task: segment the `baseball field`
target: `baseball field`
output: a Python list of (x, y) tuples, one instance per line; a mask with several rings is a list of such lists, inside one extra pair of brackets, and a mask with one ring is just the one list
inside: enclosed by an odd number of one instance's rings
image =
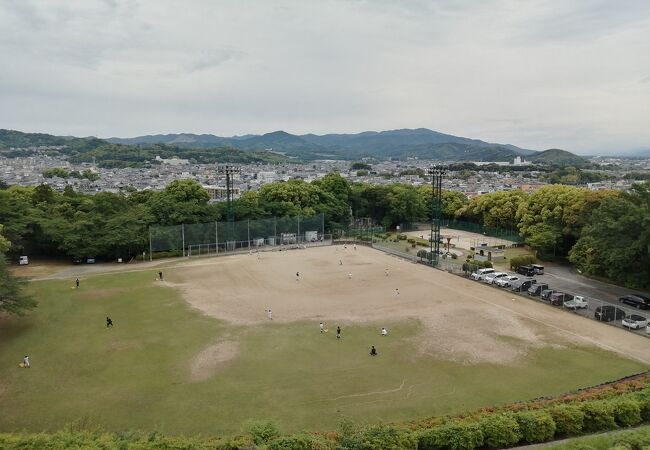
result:
[[(155, 430), (171, 434), (234, 434), (250, 419), (274, 419), (283, 431), (333, 429), (341, 416), (365, 423), (404, 421), (566, 392), (646, 370), (650, 362), (650, 346), (645, 338), (477, 283), (363, 247), (330, 247), (248, 254), (138, 265), (82, 276), (79, 290), (70, 276), (31, 282), (29, 287), (40, 306), (26, 317), (0, 317), (0, 431), (53, 430), (80, 418), (111, 430)], [(31, 368), (18, 368), (24, 354), (30, 356)], [(106, 316), (112, 319), (114, 327), (106, 328)], [(164, 281), (156, 280), (159, 269), (164, 272)], [(381, 327), (388, 329), (388, 336), (380, 336)], [(373, 344), (379, 355), (368, 355)]]

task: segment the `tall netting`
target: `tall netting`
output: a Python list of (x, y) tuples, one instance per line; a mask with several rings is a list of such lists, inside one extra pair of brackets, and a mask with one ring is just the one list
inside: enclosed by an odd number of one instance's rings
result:
[(307, 246), (331, 244), (331, 236), (324, 233), (324, 218), (322, 214), (309, 217), (287, 217), (229, 222), (218, 222), (191, 224), (186, 224), (171, 226), (150, 226), (150, 249), (152, 254), (159, 252), (175, 255), (200, 256), (215, 255), (227, 252), (261, 250), (285, 246)]

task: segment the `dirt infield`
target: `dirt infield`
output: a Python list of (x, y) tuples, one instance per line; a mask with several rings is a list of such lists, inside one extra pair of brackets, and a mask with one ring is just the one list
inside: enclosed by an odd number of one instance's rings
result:
[[(532, 348), (578, 345), (597, 346), (650, 365), (650, 349), (645, 338), (601, 324), (546, 305), (515, 298), (508, 293), (440, 271), (399, 259), (369, 248), (333, 247), (316, 248), (258, 254), (194, 260), (166, 272), (166, 279), (182, 291), (185, 299), (205, 314), (237, 324), (250, 325), (271, 320), (275, 322), (313, 321), (316, 328), (321, 320), (331, 332), (339, 323), (344, 329), (356, 323), (373, 323), (390, 331), (404, 320), (414, 318), (421, 321), (423, 329), (417, 339), (421, 353), (467, 364), (486, 362), (512, 363)], [(272, 309), (272, 320), (265, 312)]]

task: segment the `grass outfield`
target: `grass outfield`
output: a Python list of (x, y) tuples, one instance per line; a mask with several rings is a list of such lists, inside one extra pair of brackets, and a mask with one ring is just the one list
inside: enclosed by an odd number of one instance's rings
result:
[[(83, 281), (81, 289), (74, 290), (70, 281), (35, 282), (30, 286), (41, 305), (26, 318), (0, 319), (0, 432), (55, 430), (77, 418), (86, 418), (110, 430), (142, 429), (174, 434), (226, 434), (238, 432), (243, 422), (252, 418), (274, 418), (285, 433), (303, 429), (332, 429), (341, 415), (363, 422), (401, 421), (560, 393), (614, 379), (646, 369), (642, 364), (596, 348), (588, 347), (532, 349), (524, 359), (511, 366), (488, 364), (467, 365), (418, 356), (416, 336), (421, 326), (416, 320), (408, 320), (387, 338), (379, 338), (377, 325), (344, 325), (342, 341), (336, 341), (333, 330), (322, 336), (318, 331), (318, 321), (235, 326), (206, 316), (189, 306), (176, 290), (154, 282), (154, 271), (95, 276)], [(197, 353), (224, 338), (239, 340), (238, 356), (205, 381), (192, 381), (190, 367)], [(31, 355), (32, 369), (17, 368), (24, 354)], [(367, 353), (370, 344), (376, 344), (381, 356), (372, 359)], [(105, 315), (111, 315), (116, 327), (105, 329)]]

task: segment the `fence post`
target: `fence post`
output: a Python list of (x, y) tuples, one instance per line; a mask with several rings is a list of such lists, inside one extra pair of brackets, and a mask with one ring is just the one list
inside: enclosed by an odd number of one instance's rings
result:
[(219, 255), (218, 254), (218, 221), (215, 221), (215, 254)]
[(250, 219), (248, 219), (247, 226), (248, 235), (247, 233), (248, 239), (248, 247), (250, 251)]
[(182, 249), (183, 257), (185, 257), (185, 239), (184, 224), (182, 224)]
[(298, 232), (297, 235), (297, 243), (300, 243), (300, 216), (298, 216), (297, 221), (297, 228)]
[(278, 217), (274, 216), (274, 246), (276, 246), (277, 236), (277, 218)]
[(152, 242), (151, 227), (149, 227), (149, 243), (150, 257), (150, 261), (152, 261)]

